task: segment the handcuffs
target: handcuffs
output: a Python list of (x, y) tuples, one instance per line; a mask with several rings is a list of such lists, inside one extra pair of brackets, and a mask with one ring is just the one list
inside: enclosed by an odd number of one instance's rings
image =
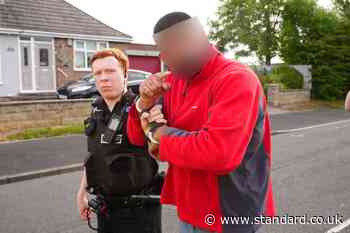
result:
[[(159, 144), (159, 140), (158, 142), (153, 136), (154, 132), (160, 127), (164, 125), (165, 124), (154, 122), (152, 122), (148, 124), (148, 128), (145, 131), (145, 135), (148, 141), (155, 144)], [(135, 105), (136, 109), (140, 114), (141, 115), (146, 112), (149, 112), (150, 108), (148, 109), (141, 109), (139, 106), (140, 96), (138, 96), (135, 102)]]

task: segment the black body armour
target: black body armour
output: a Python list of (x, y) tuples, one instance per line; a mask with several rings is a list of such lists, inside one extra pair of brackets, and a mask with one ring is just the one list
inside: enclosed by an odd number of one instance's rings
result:
[(125, 196), (133, 194), (139, 194), (152, 182), (158, 171), (158, 164), (148, 153), (145, 147), (139, 147), (131, 144), (127, 137), (127, 119), (128, 111), (132, 103), (135, 96), (131, 92), (127, 92), (116, 105), (111, 113), (104, 100), (100, 97), (96, 99), (92, 105), (93, 109), (90, 117), (84, 121), (86, 135), (89, 155), (85, 161), (85, 166), (88, 186), (87, 188), (90, 193), (117, 196)]

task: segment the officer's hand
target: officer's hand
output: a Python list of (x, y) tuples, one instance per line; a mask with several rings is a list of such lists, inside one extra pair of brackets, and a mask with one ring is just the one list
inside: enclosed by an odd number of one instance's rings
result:
[(162, 112), (162, 105), (156, 105), (148, 112), (144, 112), (141, 116), (141, 126), (145, 133), (149, 126), (149, 123), (154, 122), (163, 124), (167, 124), (167, 120), (165, 118), (164, 120), (164, 115)]
[(77, 205), (80, 217), (83, 221), (87, 221), (88, 218), (88, 214), (90, 214), (90, 210), (91, 211), (88, 205), (88, 195), (86, 191), (84, 190), (79, 190), (77, 196)]
[(139, 90), (140, 96), (140, 108), (144, 109), (148, 109), (153, 106), (160, 96), (161, 96), (167, 91), (170, 89), (170, 84), (165, 82), (165, 80), (166, 76), (170, 74), (170, 72), (161, 72), (159, 73), (153, 74), (140, 84)]

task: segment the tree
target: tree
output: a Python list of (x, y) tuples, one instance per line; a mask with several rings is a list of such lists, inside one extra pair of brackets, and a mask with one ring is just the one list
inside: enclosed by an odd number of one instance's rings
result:
[(346, 88), (349, 87), (350, 73), (350, 32), (349, 27), (337, 16), (336, 12), (327, 10), (317, 5), (316, 0), (287, 0), (282, 16), (283, 22), (281, 26), (280, 42), (281, 46), (280, 51), (280, 55), (285, 62), (292, 64), (308, 64), (312, 65), (313, 88), (313, 97), (325, 99), (338, 99), (343, 98), (346, 92)]
[(248, 0), (244, 1), (240, 0), (220, 0), (220, 5), (217, 11), (217, 19), (209, 21), (210, 29), (210, 38), (216, 42), (219, 49), (222, 51), (229, 49), (239, 49), (243, 45), (247, 46), (248, 50), (244, 49), (239, 50), (237, 55), (244, 56), (248, 56), (253, 52), (256, 54), (260, 61), (262, 61), (270, 66), (272, 57), (276, 56), (278, 49), (278, 32), (280, 17), (283, 10), (283, 4), (284, 0)]
[(350, 0), (333, 0), (333, 2), (337, 11), (340, 13), (341, 17), (343, 17), (347, 19), (348, 20), (350, 20)]
[(282, 20), (280, 36), (280, 54), (284, 61), (290, 64), (312, 64), (314, 56), (318, 48), (315, 48), (315, 42), (323, 38), (325, 35), (334, 33), (337, 22), (336, 15), (318, 6), (316, 0), (287, 0), (282, 16)]

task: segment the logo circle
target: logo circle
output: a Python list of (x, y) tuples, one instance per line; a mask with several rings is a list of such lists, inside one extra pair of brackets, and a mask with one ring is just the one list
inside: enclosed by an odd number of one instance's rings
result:
[(215, 216), (212, 214), (207, 214), (205, 217), (205, 222), (208, 226), (212, 226), (215, 222)]

